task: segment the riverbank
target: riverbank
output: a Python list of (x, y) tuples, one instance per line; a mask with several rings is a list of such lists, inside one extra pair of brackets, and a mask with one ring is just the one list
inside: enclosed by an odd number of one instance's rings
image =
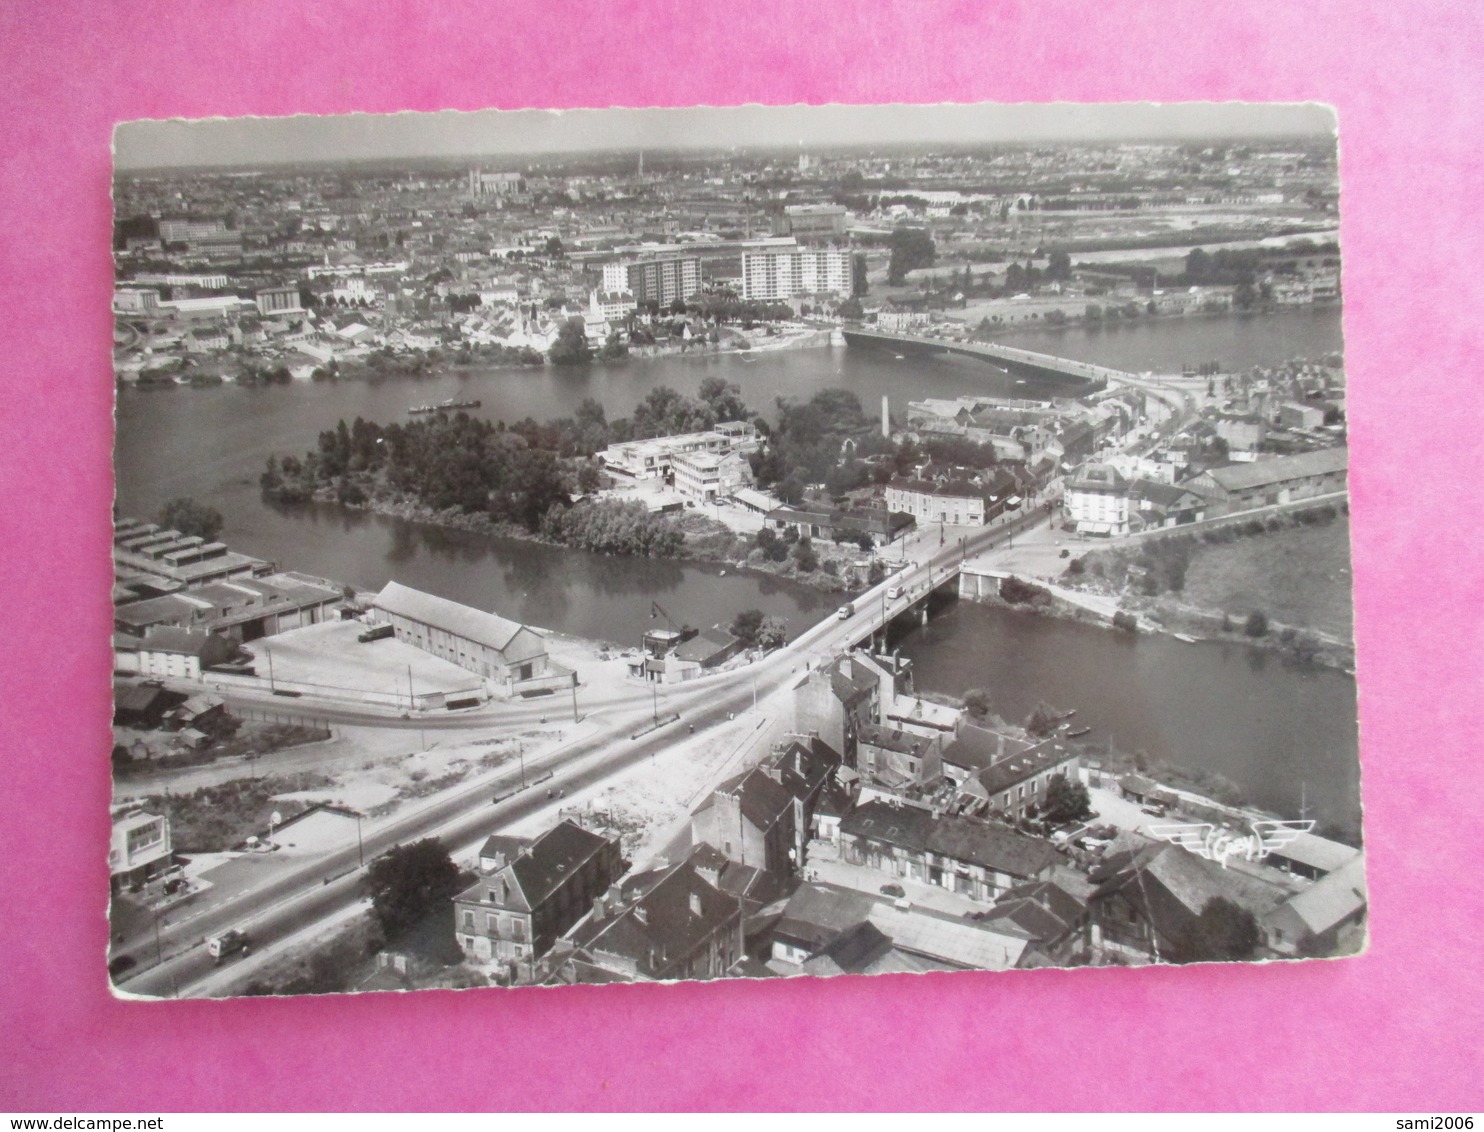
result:
[[(843, 547), (817, 551), (818, 569), (801, 571), (798, 559), (792, 556), (776, 562), (758, 553), (755, 541), (703, 515), (689, 514), (674, 521), (682, 536), (677, 553), (664, 556), (664, 560), (688, 563), (790, 582), (827, 594), (847, 593), (860, 588), (860, 575), (870, 564)], [(312, 503), (353, 512), (369, 513), (430, 527), (467, 532), (495, 539), (537, 544), (563, 550), (574, 548), (517, 524), (495, 520), (483, 512), (469, 512), (454, 507), (438, 511), (411, 499), (371, 499), (357, 503), (338, 501), (334, 487), (320, 487), (313, 494)], [(629, 559), (645, 557), (640, 555), (609, 555)]]
[(977, 603), (1120, 632), (1161, 634), (1189, 644), (1212, 643), (1238, 644), (1278, 655), (1288, 662), (1332, 669), (1353, 676), (1356, 668), (1353, 644), (1299, 625), (1287, 624), (1264, 616), (1259, 623), (1235, 617), (1223, 611), (1204, 609), (1166, 597), (1146, 598), (1129, 592), (1091, 593), (1089, 597), (1115, 599), (1117, 612), (1105, 613), (1096, 602), (1078, 602), (1074, 591), (1057, 592), (1052, 587), (1026, 581), (1026, 594), (1018, 601), (991, 592), (968, 599)]

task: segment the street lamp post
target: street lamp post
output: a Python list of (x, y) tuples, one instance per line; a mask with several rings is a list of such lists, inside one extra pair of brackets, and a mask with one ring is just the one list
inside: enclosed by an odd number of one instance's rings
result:
[(355, 814), (357, 825), (358, 857), (358, 867), (364, 868), (364, 853), (362, 835), (362, 815), (358, 810)]

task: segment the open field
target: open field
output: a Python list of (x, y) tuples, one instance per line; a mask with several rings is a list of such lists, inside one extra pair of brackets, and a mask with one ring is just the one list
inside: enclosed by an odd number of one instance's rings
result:
[(1349, 640), (1353, 632), (1348, 518), (1240, 539), (1223, 545), (1201, 546), (1193, 553), (1181, 597), (1189, 604), (1229, 612), (1238, 621), (1253, 610), (1263, 610), (1272, 621), (1306, 627)]

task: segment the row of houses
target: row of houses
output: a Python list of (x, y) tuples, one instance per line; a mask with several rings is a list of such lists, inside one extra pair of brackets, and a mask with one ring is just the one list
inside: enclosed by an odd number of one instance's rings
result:
[(1080, 534), (1118, 536), (1145, 530), (1177, 526), (1228, 513), (1290, 503), (1337, 493), (1345, 490), (1349, 449), (1342, 446), (1214, 468), (1175, 484), (1126, 476), (1110, 463), (1084, 463), (1064, 484), (1064, 506), (1069, 520)]

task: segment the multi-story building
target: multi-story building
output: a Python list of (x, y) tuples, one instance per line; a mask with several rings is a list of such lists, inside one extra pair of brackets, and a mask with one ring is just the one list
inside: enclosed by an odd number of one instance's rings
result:
[(299, 289), (297, 285), (287, 285), (261, 289), (256, 292), (256, 301), (260, 314), (265, 317), (277, 314), (296, 312), (301, 309)]
[(688, 300), (701, 291), (701, 259), (697, 256), (668, 256), (604, 265), (603, 290), (613, 292), (630, 291), (636, 303), (668, 306), (676, 300)]
[(907, 513), (920, 523), (942, 523), (956, 525), (982, 525), (1002, 512), (1014, 496), (1013, 485), (998, 489), (964, 480), (950, 480), (942, 483), (898, 477), (889, 482), (885, 490), (886, 507), (890, 511)]
[(744, 300), (767, 301), (786, 300), (796, 296), (818, 295), (849, 296), (851, 289), (851, 253), (845, 250), (795, 250), (775, 252), (745, 252), (742, 256), (742, 292)]
[(113, 308), (116, 313), (139, 314), (148, 314), (158, 310), (160, 295), (155, 289), (142, 288), (119, 288), (115, 290)]
[(115, 894), (125, 888), (139, 884), (168, 867), (172, 859), (172, 850), (169, 822), (166, 816), (147, 813), (135, 803), (128, 803), (115, 808), (110, 841), (109, 862), (111, 888)]
[(487, 172), (471, 168), (468, 174), (468, 191), (474, 197), (489, 196), (503, 197), (520, 195), (524, 190), (522, 175), (518, 172)]
[(843, 205), (820, 204), (788, 205), (784, 212), (784, 223), (787, 234), (802, 240), (813, 239), (837, 239), (845, 235), (847, 227), (847, 210)]
[(528, 981), (555, 941), (588, 913), (594, 900), (602, 896), (625, 871), (617, 837), (606, 837), (565, 820), (533, 840), (496, 835), (489, 838), (480, 852), (480, 878), (455, 899), (455, 930), (465, 954), (478, 961), (498, 963), (508, 971), (512, 981)]
[(671, 463), (676, 490), (685, 497), (707, 503), (727, 496), (752, 482), (751, 468), (747, 460), (738, 453), (693, 452), (676, 455)]
[(187, 218), (160, 219), (158, 225), (160, 240), (166, 244), (192, 244), (227, 234), (228, 230), (224, 220), (220, 218), (194, 219)]
[(848, 863), (877, 869), (889, 875), (940, 886), (977, 900), (993, 901), (1019, 884), (1048, 878), (1059, 857), (1048, 842), (1022, 834), (1008, 827), (912, 806), (871, 800), (845, 816), (840, 823), (841, 858)]
[(720, 454), (749, 451), (758, 444), (755, 427), (748, 422), (721, 422), (713, 430), (613, 444), (598, 455), (598, 459), (610, 470), (639, 479), (661, 478), (669, 475), (677, 458), (683, 455), (701, 453)]
[(620, 323), (637, 308), (634, 294), (628, 290), (612, 291), (605, 288), (602, 292), (595, 290), (591, 292), (588, 310), (584, 317), (587, 322)]
[(1100, 463), (1089, 463), (1083, 465), (1064, 485), (1064, 503), (1067, 514), (1078, 533), (1111, 536), (1127, 535), (1129, 528), (1129, 500), (1128, 483), (1118, 471), (1109, 465)]

